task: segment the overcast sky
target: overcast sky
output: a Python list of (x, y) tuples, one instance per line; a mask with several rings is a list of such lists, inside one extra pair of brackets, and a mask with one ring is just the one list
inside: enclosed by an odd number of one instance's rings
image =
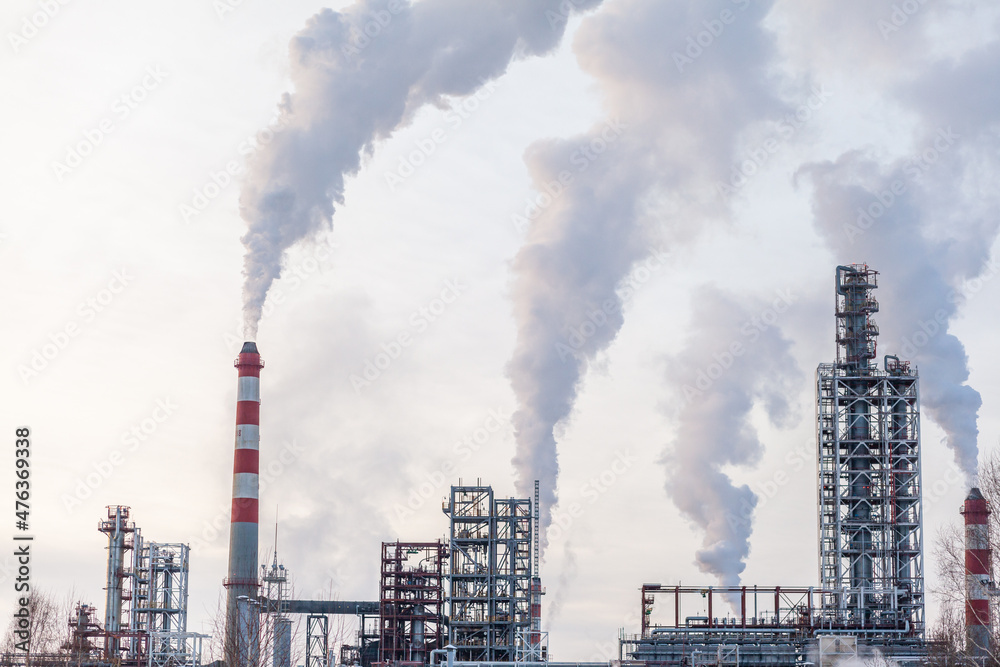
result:
[[(935, 584), (932, 542), (940, 527), (955, 520), (967, 487), (961, 472), (999, 443), (997, 264), (1000, 8), (985, 0), (836, 0), (753, 2), (746, 0), (423, 0), (418, 3), (213, 0), (159, 3), (10, 0), (2, 12), (0, 139), (0, 276), (6, 288), (2, 422), (12, 445), (16, 426), (32, 427), (33, 584), (61, 595), (70, 590), (103, 610), (106, 539), (95, 529), (108, 504), (129, 505), (147, 540), (192, 543), (190, 629), (208, 631), (226, 571), (238, 350), (244, 338), (244, 303), (261, 308), (261, 556), (270, 553), (277, 519), (279, 556), (294, 575), (298, 597), (377, 598), (380, 541), (433, 539), (447, 532), (441, 504), (450, 483), (483, 481), (509, 497), (540, 477), (551, 521), (542, 571), (544, 620), (556, 660), (609, 658), (620, 627), (636, 632), (642, 583), (818, 585), (813, 372), (835, 356), (833, 273), (837, 264), (866, 262), (880, 272), (879, 352), (912, 359), (921, 373), (926, 566), (929, 589)], [(3, 569), (0, 615), (11, 613), (12, 582)]]

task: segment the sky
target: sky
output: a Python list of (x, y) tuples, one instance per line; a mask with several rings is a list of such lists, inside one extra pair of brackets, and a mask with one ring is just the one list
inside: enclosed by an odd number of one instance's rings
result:
[[(0, 112), (0, 268), (5, 294), (2, 432), (31, 427), (32, 585), (103, 607), (106, 540), (95, 528), (107, 505), (127, 505), (147, 540), (192, 544), (189, 630), (209, 632), (226, 571), (236, 379), (232, 362), (250, 331), (261, 351), (261, 559), (277, 548), (301, 598), (377, 599), (380, 541), (436, 539), (448, 530), (440, 505), (451, 483), (488, 482), (503, 496), (522, 495), (541, 478), (545, 529), (543, 624), (559, 661), (616, 658), (618, 629), (636, 633), (642, 583), (818, 585), (813, 373), (835, 357), (833, 277), (838, 264), (866, 263), (880, 272), (879, 353), (911, 359), (921, 375), (926, 571), (928, 589), (937, 582), (932, 544), (941, 526), (956, 522), (975, 462), (998, 446), (997, 276), (999, 7), (984, 0), (761, 1), (733, 0), (310, 1), (184, 0), (158, 5), (11, 0), (0, 14), (0, 74), (7, 90)], [(0, 558), (0, 616), (13, 610), (11, 560)], [(729, 520), (747, 506), (753, 521)], [(13, 481), (13, 454), (0, 463)]]

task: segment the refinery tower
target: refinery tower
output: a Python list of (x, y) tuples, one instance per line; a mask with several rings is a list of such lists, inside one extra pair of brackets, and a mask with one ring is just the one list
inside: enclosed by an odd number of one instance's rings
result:
[(878, 273), (864, 265), (837, 266), (836, 279), (837, 362), (819, 365), (817, 372), (817, 431), (819, 474), (818, 497), (820, 541), (820, 573), (822, 589), (836, 592), (825, 594), (823, 604), (826, 614), (863, 627), (905, 627), (911, 636), (924, 637), (924, 578), (923, 567), (918, 377), (915, 368), (891, 355), (884, 356), (882, 369), (877, 368), (877, 326), (872, 316), (879, 310), (874, 294)]

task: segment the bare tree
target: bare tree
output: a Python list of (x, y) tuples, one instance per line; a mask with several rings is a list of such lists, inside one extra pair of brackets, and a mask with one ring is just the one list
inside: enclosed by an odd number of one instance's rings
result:
[[(68, 622), (72, 605), (73, 591), (69, 593), (63, 601), (57, 601), (54, 594), (35, 588), (25, 596), (27, 603), (26, 607), (17, 604), (9, 622), (3, 641), (3, 653), (12, 654), (22, 658), (28, 666), (38, 657), (46, 655), (51, 657), (60, 653), (68, 632)], [(27, 609), (27, 619), (20, 615), (21, 609)]]

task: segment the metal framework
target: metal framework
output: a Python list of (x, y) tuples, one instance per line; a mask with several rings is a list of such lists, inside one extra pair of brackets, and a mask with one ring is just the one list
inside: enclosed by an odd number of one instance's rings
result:
[(306, 652), (305, 667), (328, 667), (328, 638), (329, 634), (328, 625), (328, 617), (325, 615), (309, 614), (306, 620)]
[(864, 265), (838, 266), (836, 276), (837, 362), (819, 365), (817, 372), (817, 429), (819, 482), (820, 584), (831, 592), (823, 596), (823, 606), (827, 614), (862, 627), (906, 629), (911, 637), (924, 638), (924, 577), (923, 570), (918, 375), (907, 363), (887, 354), (882, 371), (874, 365), (878, 328), (872, 317), (879, 307), (871, 292), (877, 288), (877, 272)]
[(532, 537), (532, 503), (531, 499), (495, 498), (492, 486), (451, 486), (451, 495), (442, 508), (450, 518), (449, 614), (450, 618), (449, 642), (456, 647), (456, 659), (462, 661), (513, 662), (518, 658), (518, 634), (531, 629)]
[(188, 592), (190, 548), (187, 544), (147, 542), (137, 535), (136, 562), (134, 581), (133, 628), (148, 632), (150, 636), (148, 660), (149, 665), (179, 664), (200, 665), (200, 636), (187, 631)]
[(539, 480), (535, 480), (532, 510), (532, 576), (530, 586), (531, 601), (530, 612), (530, 631), (518, 633), (518, 651), (517, 658), (519, 662), (546, 662), (548, 657), (547, 641), (548, 633), (541, 632), (541, 597), (545, 591), (541, 584), (540, 571), (540, 503)]
[(288, 579), (288, 570), (277, 561), (277, 554), (275, 550), (270, 568), (261, 564), (261, 579), (266, 596), (261, 600), (263, 612), (269, 615), (272, 634), (272, 667), (289, 667), (291, 660), (291, 629), (292, 621), (287, 615), (290, 607)]
[(397, 541), (382, 543), (380, 594), (380, 622), (379, 661), (386, 663), (401, 661), (426, 662), (431, 650), (444, 647), (444, 598), (443, 594), (444, 570), (449, 551), (443, 542), (410, 543)]
[(126, 506), (107, 506), (107, 519), (99, 521), (98, 530), (108, 536), (108, 553), (106, 583), (106, 600), (104, 630), (107, 634), (105, 656), (107, 660), (118, 659), (135, 653), (134, 648), (129, 640), (129, 621), (133, 618), (131, 609), (134, 568), (134, 549), (137, 530), (133, 521), (130, 520), (130, 508)]
[[(650, 663), (723, 665), (738, 660), (740, 664), (764, 664), (776, 666), (800, 665), (817, 647), (817, 637), (829, 634), (840, 636), (865, 637), (868, 645), (877, 645), (880, 651), (898, 662), (918, 661), (925, 655), (922, 643), (913, 640), (907, 628), (884, 627), (876, 628), (858, 621), (858, 615), (832, 613), (823, 607), (827, 597), (840, 595), (839, 591), (807, 587), (692, 587), (645, 584), (641, 590), (641, 633), (634, 636), (621, 635), (621, 659), (643, 660)], [(654, 608), (661, 611), (654, 619)]]

